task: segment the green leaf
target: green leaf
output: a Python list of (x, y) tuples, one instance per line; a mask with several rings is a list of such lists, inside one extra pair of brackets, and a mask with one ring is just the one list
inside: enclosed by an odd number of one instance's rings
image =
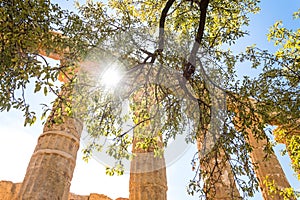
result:
[(34, 92), (35, 93), (39, 91), (40, 91), (41, 87), (41, 84), (40, 83), (36, 83), (35, 87)]
[(44, 95), (47, 96), (48, 92), (48, 90), (46, 86), (44, 88)]

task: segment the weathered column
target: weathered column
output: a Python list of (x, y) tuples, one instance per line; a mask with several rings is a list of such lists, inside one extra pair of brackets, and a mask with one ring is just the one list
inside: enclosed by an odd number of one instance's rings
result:
[[(137, 148), (133, 148), (133, 153), (137, 155), (131, 162), (130, 174), (129, 195), (129, 200), (167, 200), (167, 187), (166, 172), (165, 161), (164, 157), (154, 157), (153, 150), (147, 149), (149, 150), (144, 150)], [(134, 140), (133, 147), (136, 145), (137, 140)]]
[(214, 150), (212, 152), (208, 152), (209, 156), (205, 158), (205, 155), (201, 156), (201, 151), (204, 149), (202, 144), (203, 140), (199, 138), (197, 141), (197, 146), (199, 153), (200, 167), (202, 172), (208, 175), (204, 179), (204, 192), (208, 195), (205, 197), (209, 200), (229, 200), (242, 199), (236, 186), (233, 173), (230, 164), (226, 158), (225, 153), (221, 147), (218, 151)]
[[(279, 191), (275, 191), (271, 192), (267, 186), (266, 181), (273, 184), (280, 190), (285, 188), (289, 188), (291, 187), (279, 162), (274, 152), (268, 154), (268, 158), (265, 158), (264, 150), (267, 145), (267, 138), (261, 138), (257, 139), (252, 132), (251, 128), (247, 127), (241, 127), (240, 122), (238, 118), (236, 118), (236, 127), (238, 131), (242, 131), (248, 134), (248, 143), (252, 146), (252, 150), (250, 153), (251, 160), (254, 165), (254, 170), (257, 178), (259, 182), (259, 184), (262, 194), (264, 200), (281, 200), (284, 198), (279, 193)], [(254, 124), (251, 126), (255, 126), (255, 122)], [(260, 134), (265, 134), (264, 132)]]
[(298, 120), (291, 126), (286, 127), (282, 126), (278, 126), (273, 132), (275, 139), (278, 143), (282, 143), (286, 145), (286, 147), (288, 154), (290, 157), (292, 162), (292, 166), (297, 174), (298, 174), (298, 178), (300, 181), (300, 168), (298, 158), (300, 157), (299, 152), (294, 150), (300, 148), (300, 128), (298, 124), (300, 124), (300, 120)]
[(267, 140), (263, 139), (257, 140), (249, 130), (248, 131), (249, 142), (252, 147), (253, 147), (253, 151), (250, 154), (251, 159), (254, 164), (256, 165), (255, 170), (256, 175), (259, 181), (259, 184), (264, 200), (282, 200), (284, 196), (280, 196), (277, 191), (277, 193), (272, 193), (268, 192), (268, 188), (264, 182), (266, 179), (266, 177), (268, 177), (267, 181), (269, 182), (273, 182), (274, 181), (275, 186), (279, 189), (289, 188), (291, 187), (279, 162), (275, 154), (273, 153), (270, 154), (266, 160), (265, 157), (264, 149), (267, 144)]
[[(19, 195), (19, 199), (26, 200), (24, 199), (33, 200), (67, 200), (76, 160), (77, 153), (79, 146), (80, 137), (82, 129), (82, 123), (76, 119), (71, 117), (63, 116), (63, 123), (52, 123), (53, 118), (49, 117), (44, 127), (43, 132), (38, 139), (37, 145), (31, 158), (26, 173)], [(55, 107), (52, 112), (56, 112)]]
[[(167, 185), (165, 161), (164, 156), (154, 156), (154, 150), (157, 149), (162, 150), (163, 147), (162, 136), (159, 132), (160, 116), (157, 112), (159, 101), (157, 103), (158, 96), (154, 96), (154, 87), (150, 87), (146, 88), (142, 88), (134, 94), (134, 104), (138, 105), (134, 111), (135, 115), (135, 120), (137, 125), (134, 132), (132, 148), (132, 152), (135, 156), (131, 162), (130, 172), (129, 195), (129, 200), (167, 200)], [(143, 148), (136, 144), (148, 141), (149, 143), (147, 147)], [(150, 119), (145, 121), (146, 118)]]
[[(82, 130), (82, 123), (77, 119), (67, 116), (63, 109), (63, 106), (59, 107), (54, 107), (50, 116), (47, 120), (42, 133), (39, 138), (35, 149), (28, 165), (25, 177), (17, 199), (42, 200), (40, 199), (59, 200), (67, 200), (68, 198), (70, 185), (75, 167), (77, 152), (79, 148), (79, 143)], [(48, 57), (56, 60), (60, 60), (61, 64), (66, 64), (64, 54), (69, 52), (69, 48), (63, 49), (58, 48), (49, 52), (49, 48), (41, 44), (37, 47), (40, 55)], [(64, 83), (68, 83), (75, 73), (66, 72), (58, 75), (58, 80)], [(57, 114), (57, 108), (62, 110), (62, 123), (53, 123), (53, 116)], [(53, 39), (57, 37), (62, 39), (63, 37), (60, 33), (52, 32), (51, 31)], [(63, 87), (61, 94), (67, 97), (70, 92), (66, 90), (66, 87)], [(72, 103), (68, 99), (64, 99), (69, 103)]]
[[(252, 150), (250, 153), (251, 160), (254, 165), (254, 169), (257, 179), (258, 177), (259, 184), (262, 194), (264, 200), (282, 200), (284, 197), (279, 195), (279, 191), (271, 192), (266, 184), (266, 181), (275, 185), (279, 190), (291, 187), (289, 183), (286, 178), (285, 174), (274, 152), (270, 153), (267, 159), (265, 157), (264, 149), (267, 145), (267, 138), (257, 138), (254, 136), (254, 132), (252, 132), (258, 125), (256, 121), (262, 119), (262, 116), (260, 116), (259, 112), (255, 113), (250, 113), (250, 108), (244, 107), (250, 116), (254, 114), (256, 117), (250, 118), (253, 120), (251, 125), (248, 127), (242, 123), (239, 113), (240, 108), (239, 104), (235, 104), (229, 101), (228, 100), (229, 109), (235, 111), (236, 115), (234, 119), (234, 123), (236, 130), (242, 132), (246, 133), (248, 142), (252, 146)], [(248, 98), (249, 102), (252, 109), (256, 110), (257, 103), (254, 99)], [(267, 123), (273, 125), (277, 123), (273, 118), (272, 120)], [(259, 134), (265, 134), (263, 131)], [(291, 200), (296, 198), (290, 197)], [(271, 112), (271, 116), (275, 114)]]

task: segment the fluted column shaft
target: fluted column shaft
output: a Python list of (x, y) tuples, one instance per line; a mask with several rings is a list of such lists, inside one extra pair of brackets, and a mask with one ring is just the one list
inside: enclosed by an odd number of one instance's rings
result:
[[(257, 117), (250, 118), (253, 120), (251, 125), (247, 126), (242, 121), (243, 117), (240, 117), (238, 104), (230, 104), (230, 109), (235, 111), (236, 115), (234, 118), (234, 124), (237, 131), (241, 132), (246, 133), (247, 139), (253, 150), (250, 153), (251, 160), (254, 165), (254, 169), (257, 179), (258, 177), (259, 184), (262, 194), (264, 200), (282, 200), (283, 196), (279, 195), (279, 191), (274, 192), (270, 192), (267, 185), (266, 185), (265, 181), (272, 183), (279, 189), (289, 188), (291, 187), (279, 162), (274, 152), (269, 153), (268, 157), (266, 160), (264, 150), (267, 145), (267, 138), (258, 138), (254, 136), (255, 132), (251, 130), (258, 130), (260, 121), (258, 121), (263, 119), (259, 112), (256, 113), (251, 113), (249, 108), (246, 108), (246, 112), (249, 112), (249, 117), (253, 114)], [(249, 99), (251, 104), (251, 108), (256, 108), (256, 101), (253, 99)], [(276, 119), (273, 119), (267, 123), (274, 125), (277, 124)], [(261, 129), (261, 133), (258, 134), (262, 135), (265, 134)], [(266, 180), (267, 176), (269, 178)], [(296, 198), (290, 197), (292, 199)]]
[(241, 199), (240, 195), (235, 182), (233, 173), (230, 165), (225, 156), (225, 152), (221, 148), (217, 151), (211, 152), (207, 161), (207, 159), (202, 160), (201, 153), (203, 147), (202, 143), (202, 139), (198, 138), (197, 141), (197, 147), (199, 152), (200, 158), (200, 167), (203, 174), (207, 174), (207, 177), (204, 178), (204, 192), (206, 192), (206, 198), (209, 200), (230, 200)]
[[(154, 153), (150, 151), (144, 151), (133, 148), (133, 151), (136, 155), (131, 162), (130, 176), (129, 193), (129, 200), (167, 200), (167, 187), (166, 172), (165, 161), (164, 157), (154, 157)], [(134, 140), (133, 145), (135, 147), (137, 140)]]
[[(68, 116), (64, 111), (64, 107), (62, 102), (60, 109), (62, 110), (63, 122), (61, 123), (54, 123), (53, 118), (57, 113), (56, 107), (53, 108), (52, 113), (48, 119), (44, 127), (43, 132), (38, 139), (37, 144), (29, 163), (20, 191), (18, 195), (18, 199), (27, 200), (68, 200), (70, 186), (76, 162), (77, 152), (79, 148), (80, 137), (82, 130), (82, 122), (74, 118)], [(47, 47), (39, 46), (39, 54), (56, 60), (60, 60), (62, 64), (65, 62), (64, 58), (64, 54), (69, 52), (69, 48), (63, 49), (56, 49), (55, 52), (48, 52)], [(73, 75), (73, 73), (64, 72), (59, 75), (58, 79), (68, 85)], [(72, 103), (68, 97), (71, 92), (63, 86), (60, 95), (58, 98), (56, 104), (62, 96), (67, 103)], [(52, 32), (53, 37), (61, 37), (60, 33)]]
[(289, 188), (291, 187), (279, 162), (275, 154), (273, 153), (270, 154), (266, 160), (265, 157), (264, 149), (267, 144), (267, 140), (265, 139), (261, 140), (263, 139), (258, 140), (254, 137), (250, 130), (246, 130), (248, 131), (249, 142), (253, 148), (253, 150), (250, 154), (250, 155), (252, 162), (256, 164), (255, 171), (257, 177), (259, 181), (259, 184), (264, 200), (282, 200), (284, 196), (280, 196), (277, 191), (277, 193), (269, 193), (266, 184), (263, 182), (267, 179), (265, 178), (268, 177), (267, 181), (271, 182), (274, 181), (275, 185), (280, 189)]
[[(59, 103), (61, 98), (58, 98), (53, 109), (51, 114), (48, 118), (43, 130), (43, 132), (38, 139), (36, 147), (30, 160), (19, 194), (19, 199), (26, 200), (68, 200), (69, 190), (76, 162), (77, 152), (79, 148), (80, 137), (82, 130), (82, 122), (65, 114), (63, 103)], [(67, 95), (69, 93), (64, 86), (60, 95), (65, 97), (68, 102)], [(54, 122), (57, 116), (61, 116), (62, 122)], [(61, 107), (62, 112), (59, 111)]]
[[(138, 125), (134, 131), (134, 135), (132, 147), (132, 152), (135, 156), (131, 162), (130, 172), (129, 195), (129, 200), (167, 200), (167, 185), (165, 161), (164, 156), (154, 156), (154, 148), (163, 148), (162, 137), (159, 133), (160, 131), (155, 120), (160, 120), (160, 115), (156, 114), (159, 95), (156, 97), (155, 88), (151, 86), (147, 88), (142, 88), (136, 92), (133, 98), (133, 104), (136, 104), (135, 117)], [(146, 140), (154, 141), (146, 148), (141, 148), (136, 144), (139, 142), (143, 143)], [(146, 118), (156, 118), (146, 122), (142, 121)]]
[[(266, 181), (275, 185), (279, 189), (289, 188), (291, 187), (279, 162), (274, 152), (269, 153), (266, 159), (265, 156), (264, 150), (267, 145), (267, 138), (261, 138), (257, 139), (252, 132), (251, 128), (247, 127), (242, 130), (241, 129), (242, 126), (239, 124), (240, 122), (238, 118), (235, 118), (236, 122), (235, 126), (238, 131), (242, 131), (247, 133), (248, 139), (248, 143), (252, 146), (252, 150), (250, 153), (251, 160), (254, 165), (254, 170), (259, 183), (262, 194), (264, 200), (282, 200), (283, 196), (279, 194), (279, 191), (274, 192), (270, 192), (268, 187)], [(255, 126), (255, 122), (254, 124), (251, 126)], [(292, 196), (291, 199), (295, 199)], [(265, 134), (264, 132), (260, 134)]]
[(77, 153), (79, 146), (80, 135), (82, 128), (81, 124), (74, 119), (69, 118), (62, 124), (53, 124), (49, 126), (46, 123), (43, 133), (39, 138), (36, 147), (29, 163), (27, 170), (19, 195), (20, 199), (36, 200), (47, 199), (52, 200), (56, 199), (63, 200), (68, 199), (68, 195), (71, 181), (73, 176), (73, 172), (75, 167)]

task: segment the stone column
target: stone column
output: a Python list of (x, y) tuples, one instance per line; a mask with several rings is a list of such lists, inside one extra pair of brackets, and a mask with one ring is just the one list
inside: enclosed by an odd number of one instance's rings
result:
[[(137, 155), (134, 158), (131, 162), (130, 174), (129, 195), (129, 200), (167, 200), (167, 187), (166, 172), (165, 161), (164, 157), (154, 157), (153, 150), (149, 149), (147, 150), (143, 150), (138, 148), (133, 148), (133, 153)], [(138, 140), (134, 139), (133, 147), (135, 147)]]
[[(68, 198), (69, 190), (76, 162), (76, 158), (82, 129), (82, 123), (74, 118), (63, 116), (63, 123), (52, 123), (52, 117), (49, 117), (44, 127), (43, 132), (40, 136), (33, 154), (30, 160), (24, 180), (19, 193), (19, 199), (26, 200), (67, 200)], [(52, 112), (56, 112), (54, 107)]]
[[(137, 125), (134, 130), (133, 142), (132, 147), (132, 152), (135, 156), (131, 162), (130, 172), (129, 195), (129, 200), (167, 200), (167, 186), (165, 160), (163, 156), (154, 156), (154, 149), (162, 148), (158, 150), (163, 150), (162, 136), (159, 128), (161, 117), (158, 111), (159, 109), (160, 97), (154, 91), (156, 90), (152, 85), (144, 88), (140, 88), (133, 96), (133, 104), (136, 104), (134, 112), (134, 120)], [(139, 142), (143, 143), (147, 140), (150, 143), (146, 148), (142, 148), (136, 144)]]
[(274, 181), (275, 185), (280, 189), (282, 189), (291, 187), (279, 162), (275, 154), (273, 153), (272, 152), (266, 160), (265, 157), (264, 149), (267, 144), (267, 143), (266, 139), (263, 139), (257, 140), (250, 131), (251, 130), (246, 130), (248, 131), (249, 141), (250, 145), (253, 147), (253, 151), (250, 154), (252, 162), (256, 164), (255, 171), (257, 177), (259, 181), (259, 184), (264, 200), (282, 200), (284, 196), (280, 196), (277, 191), (277, 193), (269, 193), (266, 185), (264, 182), (267, 176), (270, 182)]
[[(261, 138), (257, 139), (254, 135), (250, 128), (244, 127), (244, 128), (239, 124), (240, 122), (238, 118), (235, 118), (236, 122), (235, 126), (238, 131), (242, 131), (248, 134), (248, 143), (252, 146), (252, 150), (250, 153), (251, 160), (254, 165), (254, 170), (257, 178), (259, 182), (259, 184), (262, 194), (264, 200), (282, 200), (283, 196), (279, 195), (278, 191), (274, 192), (270, 192), (267, 185), (266, 185), (265, 181), (272, 183), (279, 189), (289, 188), (291, 187), (279, 162), (274, 152), (270, 153), (266, 159), (265, 156), (264, 149), (267, 145), (267, 138)], [(255, 123), (251, 125), (255, 127)], [(292, 196), (291, 199), (295, 199)], [(264, 132), (260, 134), (265, 134)], [(242, 129), (244, 130), (239, 130)]]
[(208, 200), (231, 200), (242, 199), (236, 186), (233, 173), (230, 165), (227, 159), (226, 160), (225, 152), (220, 148), (218, 151), (214, 150), (211, 152), (206, 152), (210, 154), (207, 158), (205, 155), (201, 156), (202, 148), (202, 144), (203, 140), (199, 138), (197, 140), (197, 147), (199, 152), (200, 166), (202, 172), (208, 176), (204, 178), (204, 191)]
[[(253, 123), (248, 127), (242, 123), (239, 114), (239, 109), (238, 104), (235, 104), (228, 101), (228, 108), (236, 113), (234, 120), (234, 124), (237, 131), (243, 132), (247, 134), (248, 138), (248, 143), (252, 146), (253, 150), (250, 153), (251, 160), (254, 165), (254, 168), (257, 179), (258, 177), (259, 184), (262, 194), (264, 200), (282, 200), (284, 196), (280, 196), (278, 191), (276, 193), (268, 191), (268, 188), (265, 183), (266, 177), (268, 177), (268, 182), (274, 182), (275, 186), (279, 189), (289, 188), (291, 187), (289, 183), (286, 178), (285, 174), (274, 152), (270, 153), (270, 154), (266, 160), (264, 150), (267, 144), (267, 138), (260, 139), (262, 138), (257, 139), (254, 135), (253, 129), (259, 125), (253, 120), (261, 120), (262, 118), (258, 112), (253, 114), (255, 114), (257, 118), (252, 118)], [(277, 123), (273, 116), (277, 113), (270, 113), (270, 115), (272, 120), (267, 123), (274, 125)], [(256, 101), (250, 98), (249, 101), (251, 105), (252, 109), (256, 110)], [(250, 109), (246, 107), (246, 112), (249, 112), (249, 117), (254, 113), (250, 113)], [(258, 134), (262, 135), (266, 133), (262, 132)], [(292, 200), (296, 198), (291, 197)]]
[[(297, 174), (300, 180), (300, 171), (299, 162), (297, 158), (299, 158), (299, 151), (295, 151), (293, 150), (300, 146), (300, 127), (297, 127), (297, 125), (298, 124), (300, 124), (300, 120), (296, 120), (298, 121), (295, 123), (290, 127), (277, 126), (277, 127), (273, 132), (275, 139), (278, 143), (282, 143), (286, 145), (286, 147), (288, 154), (290, 157), (292, 162), (292, 166)], [(296, 127), (292, 127), (295, 126), (296, 126)]]

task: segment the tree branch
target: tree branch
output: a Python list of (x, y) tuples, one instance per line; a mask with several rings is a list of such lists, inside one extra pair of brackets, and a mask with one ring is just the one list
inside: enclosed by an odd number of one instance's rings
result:
[(151, 58), (150, 63), (154, 63), (158, 55), (161, 54), (164, 48), (164, 35), (165, 29), (164, 31), (166, 18), (171, 7), (175, 1), (176, 0), (168, 0), (165, 6), (162, 11), (159, 23), (159, 34), (158, 49), (154, 51), (154, 53), (149, 52), (145, 50), (140, 49), (143, 53), (147, 54), (147, 56), (144, 60), (143, 63), (145, 64), (149, 58)]
[(192, 49), (190, 55), (188, 62), (188, 63), (185, 64), (185, 66), (183, 75), (188, 81), (194, 73), (195, 71), (196, 55), (198, 51), (204, 34), (205, 24), (207, 12), (208, 4), (209, 4), (209, 0), (201, 0), (200, 5), (200, 9), (201, 13), (200, 16), (198, 29), (196, 35), (194, 44)]
[(164, 31), (166, 18), (169, 10), (175, 1), (176, 0), (168, 0), (163, 10), (162, 11), (159, 23), (159, 44), (158, 51), (162, 52), (164, 47)]

